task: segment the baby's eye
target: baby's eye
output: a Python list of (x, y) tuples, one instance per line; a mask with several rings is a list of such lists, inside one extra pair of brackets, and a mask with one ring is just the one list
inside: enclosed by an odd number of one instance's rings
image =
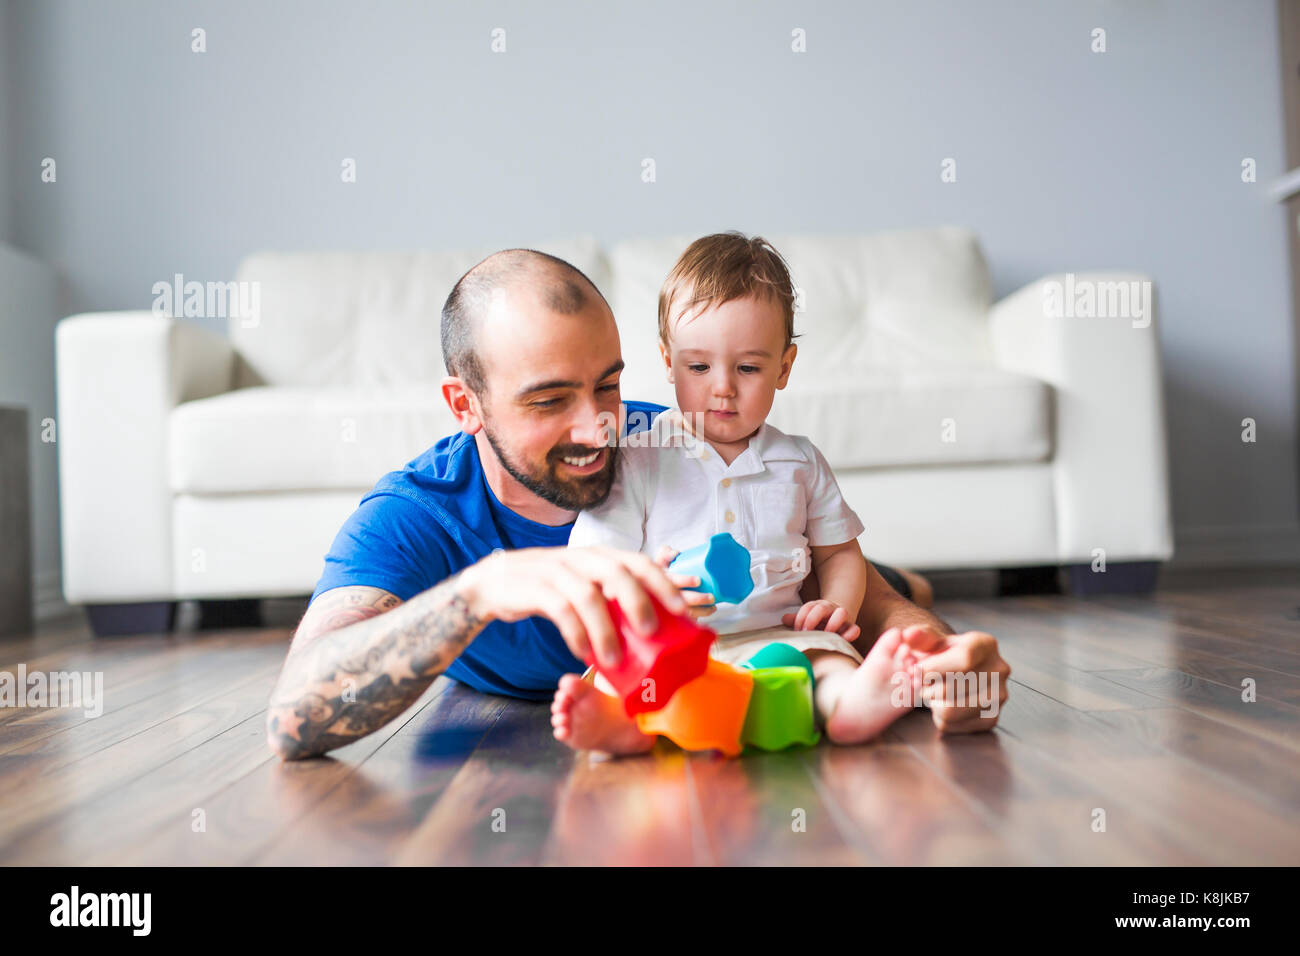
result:
[(758, 366), (748, 365), (743, 365), (739, 367), (740, 372), (748, 373), (757, 372), (761, 370)]
[(689, 363), (686, 367), (690, 370), (697, 373), (707, 371), (709, 365), (701, 363)]

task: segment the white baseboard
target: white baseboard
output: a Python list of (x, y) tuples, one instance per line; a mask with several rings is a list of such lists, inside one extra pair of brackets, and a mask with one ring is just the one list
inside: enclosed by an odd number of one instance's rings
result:
[(1271, 524), (1250, 526), (1206, 526), (1176, 529), (1174, 554), (1168, 565), (1174, 569), (1215, 567), (1300, 566), (1300, 524)]
[(63, 598), (60, 569), (56, 568), (48, 570), (36, 572), (34, 576), (34, 604), (33, 613), (35, 620), (42, 621), (63, 616), (71, 612), (72, 608)]

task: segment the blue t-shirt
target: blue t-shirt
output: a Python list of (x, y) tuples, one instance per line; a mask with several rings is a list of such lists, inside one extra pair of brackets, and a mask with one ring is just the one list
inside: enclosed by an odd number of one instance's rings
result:
[[(381, 588), (406, 601), (498, 549), (565, 546), (573, 523), (550, 527), (522, 517), (499, 503), (485, 480), (474, 437), (460, 432), (442, 439), (402, 469), (383, 476), (342, 526), (325, 558), (325, 566), (311, 599), (335, 587), (361, 585)], [(535, 700), (550, 699), (562, 674), (583, 671), (586, 666), (571, 653), (557, 629), (547, 618), (531, 617), (518, 622), (494, 622), (486, 626), (444, 673), (480, 691)], [(626, 434), (644, 430), (664, 406), (641, 402), (626, 402)]]

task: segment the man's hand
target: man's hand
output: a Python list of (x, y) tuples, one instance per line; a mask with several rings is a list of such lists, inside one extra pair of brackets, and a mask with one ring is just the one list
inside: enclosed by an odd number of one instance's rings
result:
[[(913, 685), (930, 711), (935, 725), (943, 734), (970, 733), (991, 730), (996, 725), (1002, 704), (1007, 700), (1010, 667), (1000, 656), (995, 638), (985, 632), (971, 631), (960, 634), (945, 635), (926, 625), (914, 625), (903, 629), (902, 639), (911, 653), (903, 659), (914, 679)], [(950, 683), (947, 675), (956, 675)]]
[(655, 563), (664, 569), (670, 581), (679, 588), (688, 606), (690, 616), (695, 619), (703, 618), (713, 613), (716, 608), (716, 601), (711, 593), (688, 589), (697, 588), (701, 584), (699, 576), (678, 574), (667, 570), (669, 565), (680, 552), (665, 544), (655, 557)]
[(531, 548), (493, 554), (462, 571), (471, 608), (486, 619), (512, 622), (536, 615), (551, 619), (574, 655), (585, 662), (594, 655), (599, 666), (614, 665), (622, 659), (622, 646), (605, 603), (616, 599), (629, 620), (644, 634), (651, 634), (659, 624), (647, 594), (653, 595), (669, 613), (686, 614), (689, 608), (681, 593), (662, 568), (645, 555), (603, 547), (573, 548)]
[(805, 602), (797, 612), (784, 615), (781, 620), (784, 625), (795, 630), (823, 630), (839, 634), (851, 643), (859, 637), (861, 632), (858, 624), (852, 621), (847, 610), (835, 602), (824, 598)]

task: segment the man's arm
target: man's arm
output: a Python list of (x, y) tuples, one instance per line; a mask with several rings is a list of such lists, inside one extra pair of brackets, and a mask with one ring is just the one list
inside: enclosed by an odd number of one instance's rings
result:
[[(893, 627), (905, 628), (915, 625), (927, 626), (944, 635), (954, 634), (953, 629), (936, 615), (915, 605), (892, 588), (869, 560), (863, 559), (865, 566), (865, 591), (856, 620), (861, 630), (861, 636), (853, 643), (864, 656), (883, 632)], [(806, 603), (821, 598), (820, 583), (815, 568), (806, 576), (800, 591), (801, 600)]]
[(296, 632), (288, 656), (270, 700), (267, 721), (268, 745), (285, 760), (317, 755), (351, 742), (379, 728), (413, 704), (488, 622), (473, 613), (462, 575), (457, 574), (404, 603), (394, 595), (379, 588), (356, 586), (334, 588), (321, 594), (309, 607)]
[(379, 588), (340, 587), (322, 593), (304, 615), (269, 703), (267, 722), (268, 745), (286, 760), (314, 756), (353, 741), (381, 727), (409, 707), (485, 626), (493, 621), (514, 622), (539, 614), (553, 621), (574, 657), (613, 666), (622, 658), (621, 640), (609, 615), (606, 600), (615, 600), (641, 633), (650, 634), (659, 625), (651, 594), (671, 613), (687, 614), (688, 603), (662, 569), (644, 555), (600, 547), (582, 548), (532, 548), (492, 554), (403, 603)]
[(863, 633), (857, 646), (864, 655), (880, 634), (893, 627), (905, 628), (915, 625), (925, 625), (942, 635), (950, 635), (954, 633), (953, 629), (935, 614), (918, 606), (900, 594), (883, 578), (870, 561), (866, 561), (866, 591), (858, 621)]

